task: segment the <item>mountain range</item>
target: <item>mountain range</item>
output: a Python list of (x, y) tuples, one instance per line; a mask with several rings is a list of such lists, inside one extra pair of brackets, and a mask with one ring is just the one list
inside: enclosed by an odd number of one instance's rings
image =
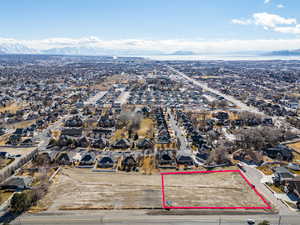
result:
[(277, 51), (273, 51), (269, 53), (267, 53), (267, 55), (278, 56), (297, 56), (299, 55), (300, 57), (300, 49), (296, 49), (298, 50), (285, 50)]
[[(14, 44), (0, 44), (0, 54), (37, 54), (60, 55), (118, 55), (122, 56), (122, 55), (126, 56), (130, 55), (134, 56), (161, 55), (175, 55), (179, 56), (194, 55), (208, 55), (206, 54), (200, 54), (193, 51), (185, 50), (179, 50), (172, 52), (166, 53), (168, 52), (154, 50), (132, 49), (114, 49), (94, 47), (70, 47), (52, 48), (44, 50), (40, 50), (34, 49), (18, 43)], [(300, 56), (300, 49), (295, 50), (286, 50), (266, 52), (239, 52), (240, 55), (251, 53), (254, 55), (261, 56)]]
[(0, 44), (0, 54), (38, 54), (61, 55), (141, 55), (139, 56), (146, 55), (194, 55), (197, 53), (190, 51), (176, 51), (168, 53), (161, 51), (152, 50), (126, 49), (111, 49), (107, 48), (89, 47), (70, 47), (52, 48), (44, 50), (40, 50), (29, 48), (24, 45), (20, 44)]
[(0, 44), (0, 53), (3, 54), (32, 54), (37, 53), (40, 51), (30, 48), (26, 47), (25, 45), (19, 44)]

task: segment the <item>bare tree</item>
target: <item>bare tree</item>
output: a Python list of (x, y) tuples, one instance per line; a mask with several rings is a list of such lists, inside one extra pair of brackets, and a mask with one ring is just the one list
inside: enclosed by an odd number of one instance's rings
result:
[(239, 129), (237, 132), (238, 141), (237, 142), (238, 147), (245, 149), (262, 150), (265, 148), (276, 146), (276, 145), (285, 140), (286, 136), (286, 132), (285, 130), (272, 127), (251, 127), (253, 128), (243, 129)]

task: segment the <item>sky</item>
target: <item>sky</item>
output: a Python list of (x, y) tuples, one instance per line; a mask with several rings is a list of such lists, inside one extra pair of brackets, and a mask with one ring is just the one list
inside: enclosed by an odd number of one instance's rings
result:
[(183, 50), (192, 50), (198, 52), (256, 51), (263, 50), (300, 49), (300, 0), (294, 0), (2, 0), (0, 6), (0, 44), (21, 44), (31, 48), (44, 49), (63, 47), (91, 47), (123, 49), (139, 49), (168, 51)]

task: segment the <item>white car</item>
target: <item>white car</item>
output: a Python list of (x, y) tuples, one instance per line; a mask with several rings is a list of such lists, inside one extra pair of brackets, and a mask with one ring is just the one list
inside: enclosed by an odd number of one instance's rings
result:
[(247, 222), (248, 225), (254, 225), (255, 224), (255, 220), (251, 219), (248, 219)]

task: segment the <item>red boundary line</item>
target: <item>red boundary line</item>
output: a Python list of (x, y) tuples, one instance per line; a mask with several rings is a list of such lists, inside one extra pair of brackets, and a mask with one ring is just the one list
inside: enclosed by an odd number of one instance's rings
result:
[[(166, 172), (160, 173), (162, 181), (162, 204), (163, 208), (168, 209), (272, 209), (272, 208), (268, 202), (265, 199), (256, 189), (245, 176), (240, 170), (222, 170), (218, 171), (194, 171), (174, 172)], [(222, 172), (236, 172), (240, 174), (241, 176), (256, 194), (262, 200), (266, 206), (267, 207), (176, 207), (168, 206), (166, 205), (164, 183), (164, 176), (167, 175), (186, 174), (205, 173), (219, 173)]]

